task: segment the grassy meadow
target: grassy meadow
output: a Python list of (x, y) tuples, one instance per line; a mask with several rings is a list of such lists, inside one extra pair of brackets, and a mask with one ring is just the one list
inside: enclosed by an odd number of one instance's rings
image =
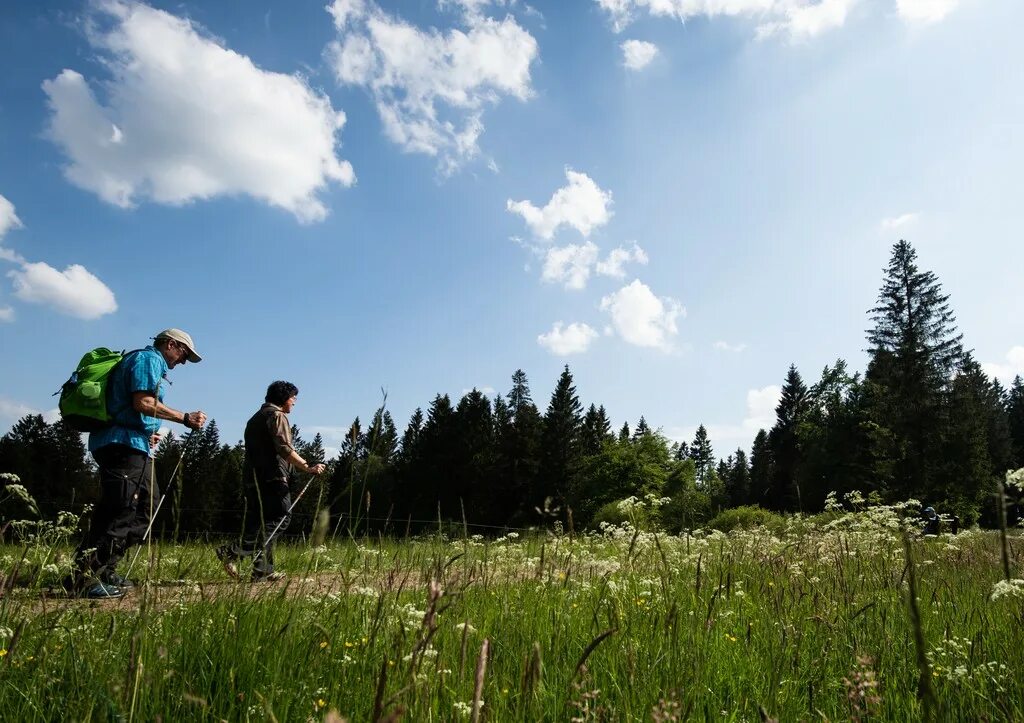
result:
[[(784, 525), (668, 536), (621, 525), (590, 534), (512, 533), (500, 538), (340, 539), (279, 546), (278, 568), (290, 574), (283, 583), (254, 585), (229, 581), (208, 545), (156, 543), (145, 549), (132, 574), (141, 584), (121, 601), (68, 600), (50, 589), (64, 572), (71, 547), (51, 528), (24, 545), (0, 547), (0, 567), (5, 579), (0, 608), (0, 715), (5, 720), (251, 721), (488, 720), (496, 721), (857, 720), (1024, 720), (1024, 582), (1005, 582), (1000, 533), (977, 531), (905, 540), (897, 508), (877, 507), (813, 518), (789, 517)], [(1019, 577), (1023, 540), (1010, 533), (1008, 562)]]

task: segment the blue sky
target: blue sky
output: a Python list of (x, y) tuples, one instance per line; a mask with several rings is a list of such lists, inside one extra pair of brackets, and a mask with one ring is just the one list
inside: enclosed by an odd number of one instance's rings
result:
[(440, 391), (456, 399), (472, 387), (506, 392), (515, 369), (524, 368), (542, 410), (564, 363), (573, 371), (582, 402), (604, 403), (616, 426), (645, 417), (672, 438), (689, 438), (702, 422), (722, 456), (770, 424), (780, 382), (793, 362), (810, 382), (837, 357), (862, 370), (865, 329), (892, 243), (907, 237), (949, 293), (968, 347), (1004, 382), (1024, 371), (1024, 203), (1024, 54), (1018, 43), (1024, 4), (1011, 0), (583, 0), (528, 3), (510, 0), (275, 2), (108, 2), (6, 3), (0, 11), (0, 386), (0, 430), (27, 412), (52, 412), (55, 391), (84, 351), (98, 345), (132, 349), (168, 325), (188, 329), (206, 360), (172, 372), (171, 406), (206, 410), (233, 442), (272, 379), (290, 379), (302, 389), (293, 419), (308, 437), (318, 429), (333, 448), (354, 416), (369, 417), (383, 395), (399, 426)]

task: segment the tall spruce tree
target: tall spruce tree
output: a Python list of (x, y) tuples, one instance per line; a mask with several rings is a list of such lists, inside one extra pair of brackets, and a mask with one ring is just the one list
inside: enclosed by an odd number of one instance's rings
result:
[(718, 464), (716, 467), (716, 474), (721, 481), (728, 487), (728, 476), (734, 462), (732, 455), (725, 459), (720, 459)]
[(424, 419), (423, 409), (416, 407), (402, 435), (400, 446), (396, 454), (394, 493), (392, 498), (389, 502), (393, 507), (391, 516), (400, 527), (397, 532), (405, 532), (405, 524), (411, 516), (414, 505), (412, 500), (418, 491), (418, 481), (421, 468), (421, 442)]
[(461, 516), (464, 509), (467, 521), (479, 524), (493, 524), (495, 511), (492, 506), (493, 499), (488, 488), (492, 480), (495, 455), (494, 444), (494, 423), (490, 400), (481, 392), (475, 388), (462, 397), (455, 411), (456, 445), (454, 467), (451, 471), (450, 495)]
[(557, 383), (545, 414), (541, 450), (541, 466), (540, 475), (542, 486), (535, 490), (533, 497), (535, 504), (542, 505), (545, 498), (550, 497), (558, 504), (564, 503), (582, 457), (581, 449), (582, 410), (568, 365), (566, 365)]
[(767, 501), (771, 509), (783, 511), (802, 509), (801, 491), (797, 483), (802, 456), (797, 431), (808, 409), (808, 391), (795, 365), (790, 365), (782, 388), (780, 400), (776, 408), (776, 423), (769, 434), (769, 442), (771, 446), (774, 463), (771, 498)]
[(416, 498), (418, 505), (412, 516), (427, 520), (438, 519), (461, 520), (461, 511), (457, 496), (452, 494), (451, 477), (458, 461), (458, 446), (456, 416), (449, 395), (436, 395), (428, 411), (421, 437), (421, 465)]
[(943, 449), (947, 407), (945, 401), (951, 379), (963, 356), (962, 335), (958, 333), (949, 301), (934, 273), (918, 269), (916, 252), (908, 242), (902, 240), (895, 244), (875, 306), (869, 313), (873, 325), (867, 335), (870, 359), (867, 373), (869, 414), (877, 429), (872, 432), (875, 473), (887, 476), (877, 481), (879, 486), (888, 489), (890, 499), (934, 495), (936, 483), (943, 478)]
[(377, 458), (381, 464), (388, 465), (393, 462), (397, 452), (398, 444), (397, 430), (389, 411), (381, 406), (375, 413), (366, 434), (367, 452)]
[(706, 486), (714, 469), (714, 452), (705, 426), (701, 424), (696, 431), (694, 439), (689, 449), (689, 457), (695, 462), (696, 480), (699, 487)]
[(376, 410), (366, 433), (363, 436), (365, 452), (360, 456), (361, 460), (356, 463), (356, 475), (360, 480), (360, 509), (366, 519), (365, 529), (372, 531), (382, 531), (386, 520), (391, 519), (395, 511), (394, 504), (396, 496), (396, 467), (398, 440), (398, 434), (389, 411), (383, 405)]
[(732, 456), (732, 463), (726, 471), (724, 477), (725, 484), (730, 506), (735, 507), (745, 505), (749, 502), (750, 486), (750, 470), (746, 454), (742, 448), (738, 448)]
[(639, 442), (642, 438), (652, 433), (651, 429), (643, 416), (641, 416), (630, 440), (635, 443)]
[(424, 421), (424, 416), (421, 408), (416, 407), (402, 436), (400, 447), (398, 451), (398, 463), (402, 476), (413, 469), (418, 457), (418, 448)]
[(591, 404), (584, 418), (582, 436), (582, 451), (584, 455), (592, 455), (600, 453), (604, 446), (612, 438), (610, 423), (607, 418), (603, 405), (599, 409), (596, 405)]
[(243, 443), (239, 441), (234, 446), (222, 445), (216, 466), (219, 472), (219, 493), (218, 498), (220, 502), (216, 518), (216, 530), (223, 531), (237, 531), (239, 520), (243, 519), (244, 511), (243, 482), (242, 478), (245, 452)]
[(216, 465), (221, 446), (218, 426), (215, 420), (211, 420), (206, 426), (199, 430), (191, 430), (185, 438), (181, 481), (175, 497), (176, 529), (188, 535), (205, 534), (219, 516), (218, 512), (220, 471)]
[(1007, 402), (1008, 420), (1012, 454), (1011, 465), (1014, 469), (1024, 467), (1024, 382), (1020, 375), (1016, 375), (1009, 390)]
[(331, 513), (336, 516), (345, 515), (349, 521), (348, 529), (352, 531), (352, 520), (360, 513), (362, 502), (360, 498), (361, 488), (360, 462), (365, 458), (366, 441), (362, 430), (360, 418), (356, 416), (342, 440), (338, 456), (333, 466), (333, 470), (328, 487)]
[(512, 378), (512, 386), (507, 396), (508, 405), (512, 418), (512, 428), (505, 447), (504, 462), (508, 479), (507, 487), (509, 499), (515, 503), (509, 508), (508, 521), (516, 523), (524, 523), (532, 519), (531, 513), (535, 505), (543, 501), (533, 500), (537, 492), (541, 455), (541, 439), (543, 431), (543, 420), (532, 398), (527, 377), (523, 369), (517, 369)]
[(521, 497), (516, 489), (513, 473), (513, 463), (515, 452), (515, 430), (512, 410), (502, 394), (497, 394), (493, 403), (493, 453), (491, 479), (487, 486), (491, 504), (490, 516), (494, 523), (499, 525), (512, 523), (522, 502)]
[(834, 365), (825, 367), (818, 382), (811, 387), (807, 396), (807, 409), (797, 430), (801, 460), (797, 480), (805, 511), (812, 512), (821, 511), (829, 491), (844, 494), (853, 490), (867, 492), (873, 489), (871, 479), (864, 464), (864, 456), (868, 440), (864, 433), (865, 425), (863, 398), (863, 385), (858, 374), (849, 375), (845, 361), (839, 358)]
[[(993, 391), (992, 384), (969, 352), (951, 385), (949, 397), (949, 421), (945, 436), (942, 480), (926, 490), (928, 495), (922, 501), (944, 512), (957, 514), (968, 525), (978, 520), (984, 503), (994, 494), (996, 476), (1005, 472), (1005, 462), (1008, 457), (1008, 445), (1003, 444), (1001, 449), (994, 449), (991, 443), (995, 438), (995, 426), (1002, 422), (1002, 432), (1006, 431), (1005, 411)], [(995, 454), (1003, 458), (1001, 462), (994, 460)]]
[(754, 439), (751, 451), (750, 470), (750, 501), (767, 508), (773, 492), (774, 463), (768, 434), (764, 429), (760, 429)]

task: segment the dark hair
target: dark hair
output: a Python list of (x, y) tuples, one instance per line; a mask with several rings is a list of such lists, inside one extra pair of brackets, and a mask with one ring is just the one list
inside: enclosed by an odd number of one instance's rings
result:
[(269, 385), (265, 398), (266, 402), (280, 406), (284, 404), (288, 399), (298, 394), (298, 387), (288, 381), (275, 381)]

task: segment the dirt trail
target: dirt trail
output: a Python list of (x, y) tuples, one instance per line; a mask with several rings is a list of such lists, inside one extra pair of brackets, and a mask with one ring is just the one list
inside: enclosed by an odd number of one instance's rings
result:
[(421, 575), (407, 570), (391, 570), (375, 579), (360, 576), (355, 578), (335, 572), (321, 572), (310, 575), (287, 576), (280, 581), (255, 583), (228, 579), (205, 581), (181, 580), (161, 580), (141, 581), (121, 598), (108, 600), (95, 600), (68, 596), (63, 590), (52, 588), (36, 591), (16, 587), (0, 593), (0, 604), (13, 605), (29, 615), (48, 614), (70, 608), (98, 608), (114, 611), (135, 611), (144, 604), (160, 609), (176, 604), (193, 604), (231, 598), (253, 601), (278, 598), (323, 597), (329, 594), (351, 594), (356, 587), (394, 594), (405, 590), (416, 589), (427, 582)]

